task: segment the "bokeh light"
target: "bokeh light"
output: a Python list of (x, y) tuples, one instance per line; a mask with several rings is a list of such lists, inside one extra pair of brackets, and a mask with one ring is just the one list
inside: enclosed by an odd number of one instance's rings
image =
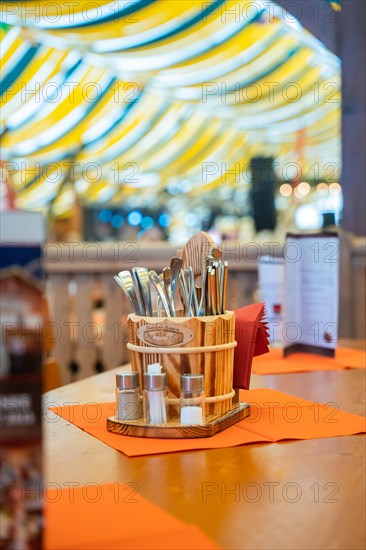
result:
[(111, 210), (101, 210), (99, 214), (99, 218), (102, 223), (109, 223), (111, 220), (113, 215)]
[(291, 185), (286, 183), (281, 185), (279, 190), (281, 195), (285, 197), (288, 197), (292, 195), (293, 190)]
[(187, 213), (184, 219), (186, 224), (190, 227), (191, 227), (195, 226), (198, 222), (199, 221), (197, 216), (193, 213)]
[(171, 216), (168, 214), (164, 213), (159, 216), (159, 220), (158, 220), (161, 227), (166, 228), (170, 226), (172, 219), (171, 221)]
[(128, 223), (133, 226), (137, 226), (141, 223), (142, 219), (142, 216), (140, 212), (135, 210), (135, 211), (130, 212), (127, 219), (128, 219)]
[(319, 183), (317, 186), (317, 191), (320, 195), (325, 196), (328, 194), (329, 190), (328, 186), (327, 184), (323, 182), (324, 183)]
[(154, 226), (154, 222), (153, 218), (149, 216), (146, 216), (142, 219), (141, 223), (141, 227), (146, 230), (151, 228)]
[(121, 215), (117, 214), (113, 216), (111, 220), (111, 225), (115, 228), (120, 228), (123, 224), (123, 218)]
[(310, 187), (309, 183), (305, 182), (301, 182), (298, 186), (297, 188), (300, 195), (305, 196), (309, 194), (310, 192), (311, 187)]
[(342, 191), (341, 185), (338, 183), (331, 183), (329, 187), (329, 192), (333, 195), (337, 195), (341, 193)]

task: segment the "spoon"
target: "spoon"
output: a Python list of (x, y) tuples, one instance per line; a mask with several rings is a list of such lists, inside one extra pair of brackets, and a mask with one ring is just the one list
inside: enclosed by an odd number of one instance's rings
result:
[(138, 302), (136, 296), (131, 275), (128, 271), (123, 271), (118, 274), (118, 276), (114, 276), (114, 279), (124, 292), (126, 297), (128, 300), (135, 314), (141, 315)]

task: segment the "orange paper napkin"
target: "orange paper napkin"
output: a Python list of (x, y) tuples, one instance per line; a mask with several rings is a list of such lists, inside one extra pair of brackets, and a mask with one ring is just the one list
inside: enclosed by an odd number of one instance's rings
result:
[(124, 436), (108, 432), (106, 428), (106, 418), (114, 414), (114, 403), (76, 405), (51, 408), (55, 413), (117, 450), (121, 451), (130, 457), (190, 450), (231, 447), (243, 444), (273, 442), (289, 439), (310, 439), (358, 434), (366, 432), (366, 422), (364, 417), (336, 409), (327, 404), (320, 404), (309, 401), (271, 389), (241, 390), (240, 400), (251, 404), (251, 416), (229, 428), (209, 438), (181, 439), (155, 439)]
[(263, 303), (256, 303), (251, 305), (235, 310), (235, 338), (237, 342), (237, 346), (234, 353), (234, 363), (233, 388), (249, 389), (253, 357), (268, 353), (269, 337), (268, 327), (264, 320), (265, 314), (265, 307)]
[(283, 350), (279, 348), (270, 348), (269, 353), (264, 356), (254, 358), (252, 368), (252, 373), (261, 375), (319, 371), (326, 370), (340, 370), (356, 368), (366, 368), (366, 354), (364, 350), (357, 350), (345, 348), (337, 348), (335, 357), (333, 358), (318, 355), (303, 353), (295, 353), (283, 358)]
[(188, 525), (166, 512), (140, 495), (137, 486), (130, 484), (111, 483), (102, 485), (94, 484), (66, 489), (48, 490), (45, 496), (46, 503), (45, 510), (46, 526), (45, 533), (44, 550), (145, 550), (177, 550), (216, 549), (220, 548), (195, 526)]

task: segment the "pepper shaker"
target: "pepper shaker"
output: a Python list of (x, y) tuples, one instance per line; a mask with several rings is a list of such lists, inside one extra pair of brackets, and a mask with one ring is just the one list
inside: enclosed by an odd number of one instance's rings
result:
[(137, 372), (123, 372), (116, 375), (116, 416), (117, 420), (125, 421), (126, 420), (135, 420), (141, 418), (141, 410), (139, 386), (139, 376)]

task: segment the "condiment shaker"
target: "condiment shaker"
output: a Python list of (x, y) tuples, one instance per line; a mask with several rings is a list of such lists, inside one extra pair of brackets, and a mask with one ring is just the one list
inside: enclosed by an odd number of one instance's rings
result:
[(166, 373), (144, 373), (143, 407), (144, 422), (151, 424), (163, 424), (167, 422), (167, 384)]
[(187, 374), (183, 374), (180, 379), (181, 386), (180, 399), (180, 421), (182, 424), (193, 425), (198, 425), (205, 422), (205, 407), (204, 384), (204, 375)]
[(122, 421), (139, 419), (141, 416), (141, 410), (139, 386), (139, 377), (138, 372), (121, 372), (116, 375), (116, 419)]

